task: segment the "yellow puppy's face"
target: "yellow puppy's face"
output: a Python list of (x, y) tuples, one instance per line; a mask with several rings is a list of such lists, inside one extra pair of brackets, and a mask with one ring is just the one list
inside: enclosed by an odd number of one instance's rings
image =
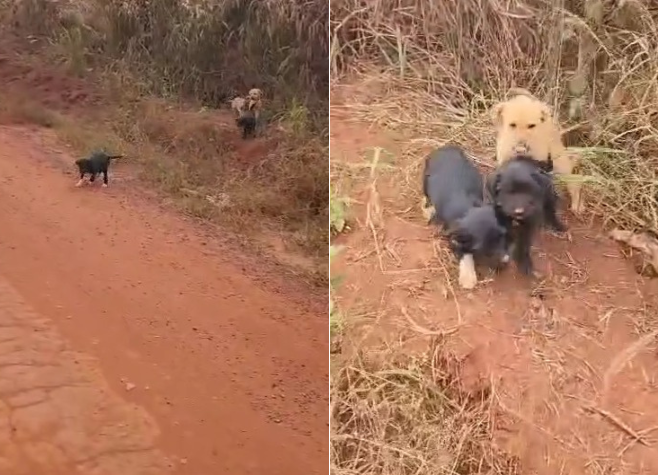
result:
[(520, 95), (498, 104), (493, 109), (493, 119), (498, 132), (497, 143), (497, 159), (501, 162), (520, 154), (529, 155), (538, 160), (546, 160), (553, 147), (553, 143), (559, 136), (548, 105), (536, 99)]
[(248, 96), (250, 100), (256, 102), (260, 100), (262, 95), (262, 91), (260, 89), (254, 88), (249, 91)]

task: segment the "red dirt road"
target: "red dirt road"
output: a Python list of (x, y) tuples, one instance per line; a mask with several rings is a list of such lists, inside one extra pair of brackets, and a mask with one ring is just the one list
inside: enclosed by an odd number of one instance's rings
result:
[[(237, 255), (235, 250), (202, 236), (192, 224), (163, 210), (131, 189), (129, 178), (110, 181), (110, 188), (74, 188), (75, 176), (62, 173), (62, 161), (72, 163), (72, 158), (56, 153), (39, 131), (16, 127), (0, 127), (0, 447), (0, 473), (49, 475), (70, 473), (143, 475), (172, 473), (196, 475), (229, 474), (308, 475), (326, 473), (328, 464), (328, 335), (325, 307), (289, 284), (266, 266)], [(113, 169), (115, 177), (122, 174), (120, 165)]]

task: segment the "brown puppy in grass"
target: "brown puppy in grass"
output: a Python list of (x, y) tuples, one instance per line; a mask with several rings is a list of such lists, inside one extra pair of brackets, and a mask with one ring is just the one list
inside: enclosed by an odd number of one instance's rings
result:
[[(499, 165), (518, 156), (528, 156), (538, 161), (547, 163), (547, 171), (553, 170), (558, 174), (572, 174), (577, 164), (577, 157), (568, 153), (562, 142), (559, 124), (552, 114), (551, 108), (524, 89), (516, 88), (509, 91), (512, 97), (495, 105), (492, 110), (492, 116), (497, 132), (496, 157)], [(575, 214), (581, 213), (584, 205), (581, 199), (581, 183), (570, 181), (565, 185), (571, 198), (571, 211)]]

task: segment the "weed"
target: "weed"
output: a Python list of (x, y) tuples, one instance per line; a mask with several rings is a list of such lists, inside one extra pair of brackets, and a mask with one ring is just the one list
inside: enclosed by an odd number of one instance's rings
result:
[(62, 28), (61, 32), (57, 38), (58, 43), (62, 50), (62, 53), (66, 60), (69, 69), (74, 75), (83, 76), (87, 68), (85, 47), (81, 27), (76, 25), (69, 28)]
[(342, 233), (345, 229), (347, 224), (346, 220), (347, 206), (347, 200), (332, 193), (330, 200), (330, 227), (332, 232), (337, 233)]
[[(329, 284), (330, 288), (329, 307), (329, 320), (330, 336), (332, 343), (332, 352), (338, 352), (340, 347), (340, 342), (345, 322), (340, 312), (335, 303), (334, 291), (339, 287), (342, 282), (342, 276), (338, 275), (331, 275)], [(341, 252), (342, 248), (331, 244), (329, 251), (330, 266), (332, 260)]]
[(7, 94), (2, 94), (2, 104), (0, 107), (0, 118), (4, 121), (9, 121), (15, 123), (35, 124), (43, 127), (50, 128), (57, 126), (62, 123), (62, 118), (57, 112), (52, 110), (29, 97), (23, 95)]

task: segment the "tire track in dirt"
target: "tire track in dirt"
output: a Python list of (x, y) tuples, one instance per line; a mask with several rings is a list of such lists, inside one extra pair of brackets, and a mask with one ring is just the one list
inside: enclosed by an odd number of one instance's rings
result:
[[(110, 188), (74, 188), (75, 176), (63, 176), (55, 158), (58, 154), (40, 132), (19, 127), (0, 127), (0, 220), (3, 224), (0, 242), (0, 266), (3, 274), (34, 308), (54, 322), (76, 350), (96, 356), (111, 387), (148, 410), (162, 430), (159, 447), (179, 460), (176, 473), (197, 475), (214, 474), (315, 474), (327, 472), (327, 411), (328, 351), (326, 315), (297, 304), (304, 296), (289, 295), (295, 288), (262, 264), (259, 273), (279, 285), (262, 285), (249, 276), (249, 265), (233, 251), (199, 235), (192, 224), (135, 195), (128, 181), (110, 181)], [(320, 309), (309, 293), (308, 308)], [(125, 393), (125, 380), (136, 386)], [(121, 165), (115, 165), (113, 172), (121, 174)]]

